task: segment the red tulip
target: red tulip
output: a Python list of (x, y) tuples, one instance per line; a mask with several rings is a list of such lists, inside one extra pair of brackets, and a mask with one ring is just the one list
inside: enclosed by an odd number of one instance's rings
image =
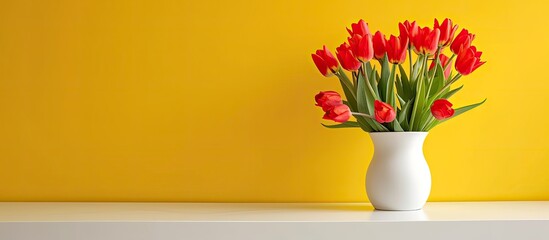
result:
[(361, 19), (359, 22), (351, 24), (351, 26), (352, 30), (348, 28), (347, 29), (347, 30), (351, 36), (355, 35), (359, 35), (363, 37), (367, 35), (371, 35), (368, 25), (365, 21)]
[(389, 40), (387, 43), (386, 48), (389, 62), (393, 63), (394, 64), (401, 64), (405, 61), (406, 57), (406, 52), (408, 43), (408, 39), (406, 38), (400, 37), (396, 37), (392, 35), (391, 35)]
[(423, 28), (420, 28), (417, 35), (412, 38), (412, 43), (414, 50), (417, 54), (422, 54), (433, 55), (437, 49), (440, 36), (440, 29), (434, 29), (432, 30), (427, 27)]
[(315, 96), (316, 106), (320, 106), (325, 112), (335, 105), (343, 104), (341, 96), (337, 92), (333, 91), (321, 91)]
[(373, 37), (373, 44), (374, 52), (374, 56), (377, 60), (381, 60), (384, 56), (387, 51), (386, 49), (386, 45), (387, 43), (384, 35), (379, 31), (377, 31)]
[(439, 29), (440, 33), (440, 36), (438, 45), (441, 47), (446, 47), (450, 45), (454, 36), (456, 29), (457, 31), (458, 25), (456, 25), (452, 26), (452, 22), (450, 19), (446, 18), (440, 25), (437, 19), (434, 20), (434, 29)]
[(343, 68), (349, 71), (355, 71), (359, 69), (361, 65), (361, 62), (357, 60), (352, 51), (350, 47), (347, 43), (343, 43), (337, 48), (336, 49), (336, 55)]
[(375, 118), (377, 122), (381, 123), (392, 122), (396, 117), (396, 113), (392, 106), (388, 104), (378, 100), (375, 100), (374, 105)]
[(325, 111), (325, 116), (324, 114), (323, 119), (331, 120), (342, 123), (348, 121), (351, 115), (351, 111), (347, 105), (343, 104), (338, 104), (340, 105), (335, 105)]
[[(451, 65), (451, 61), (448, 60), (450, 60), (446, 55), (442, 54), (439, 55), (439, 60), (443, 69), (444, 69), (444, 78), (447, 80), (451, 72), (451, 68), (449, 67), (447, 67), (447, 65)], [(434, 69), (435, 65), (435, 61), (433, 60), (431, 63), (429, 70), (430, 70)]]
[(418, 33), (419, 28), (416, 22), (415, 21), (411, 23), (407, 20), (403, 23), (399, 23), (400, 37), (408, 39), (408, 42), (411, 42), (412, 40)]
[(461, 49), (466, 49), (470, 47), (473, 40), (474, 40), (475, 36), (474, 34), (469, 33), (467, 29), (462, 29), (461, 31), (456, 37), (452, 43), (450, 47), (451, 50), (454, 54), (458, 55)]
[(455, 110), (450, 107), (452, 107), (452, 103), (445, 99), (438, 99), (436, 100), (435, 100), (431, 107), (431, 112), (434, 117), (439, 120), (441, 120), (449, 118), (453, 116), (455, 111)]
[(321, 49), (317, 50), (315, 54), (312, 54), (312, 58), (315, 64), (323, 76), (331, 76), (333, 72), (334, 74), (339, 69), (339, 65), (337, 60), (336, 59), (332, 54), (326, 47), (327, 46), (323, 46), (323, 49)]
[(366, 62), (372, 59), (374, 54), (373, 46), (372, 42), (372, 38), (370, 35), (366, 35), (363, 37), (357, 34), (356, 34), (349, 38), (348, 38), (351, 49), (354, 55), (359, 61)]
[(476, 50), (476, 47), (472, 46), (466, 49), (462, 49), (459, 53), (456, 59), (456, 63), (455, 65), (456, 69), (459, 73), (463, 75), (467, 75), (471, 73), (479, 67), (483, 65), (486, 62), (481, 62), (480, 58), (482, 54), (482, 52)]

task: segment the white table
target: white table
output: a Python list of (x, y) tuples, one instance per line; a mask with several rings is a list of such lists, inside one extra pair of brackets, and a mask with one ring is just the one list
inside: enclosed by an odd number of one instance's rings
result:
[(374, 211), (370, 204), (362, 203), (332, 203), (328, 204), (310, 203), (285, 204), (281, 203), (0, 203), (0, 240), (50, 240), (73, 239), (83, 240), (166, 239), (190, 240), (197, 239), (221, 239), (226, 240), (239, 239), (270, 240), (303, 239), (326, 240), (358, 239), (362, 240), (373, 239), (435, 239), (439, 240), (504, 239), (549, 239), (549, 202), (541, 201), (537, 202), (440, 202), (428, 203), (423, 210), (402, 212)]

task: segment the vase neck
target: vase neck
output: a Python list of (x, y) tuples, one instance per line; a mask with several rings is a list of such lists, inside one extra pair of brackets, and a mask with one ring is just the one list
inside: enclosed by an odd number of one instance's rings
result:
[(386, 152), (386, 153), (402, 151), (417, 151), (422, 152), (423, 144), (428, 132), (383, 132), (381, 133), (370, 133), (371, 138), (373, 142), (375, 148), (375, 152)]

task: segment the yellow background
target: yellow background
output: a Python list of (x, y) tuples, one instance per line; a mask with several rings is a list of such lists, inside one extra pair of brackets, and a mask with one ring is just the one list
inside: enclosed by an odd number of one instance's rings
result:
[(466, 86), (453, 100), (456, 107), (489, 98), (485, 105), (436, 128), (428, 136), (424, 150), (434, 178), (430, 201), (495, 200), (549, 200), (549, 132), (547, 59), (549, 55), (548, 8), (544, 1), (525, 3), (521, 1), (407, 1), (212, 1), (110, 1), (55, 1), (0, 0), (0, 201), (7, 201), (314, 201), (367, 201), (363, 178), (374, 148), (368, 135), (358, 130), (333, 130), (320, 127), (322, 111), (313, 105), (313, 96), (320, 90), (341, 90), (336, 79), (321, 77), (310, 58), (310, 53), (325, 44), (332, 50), (347, 38), (346, 27), (363, 17), (373, 29), (397, 35), (397, 22), (409, 19), (431, 27), (434, 17), (448, 17), (478, 35), (474, 43), (483, 52), (487, 64), (459, 81)]

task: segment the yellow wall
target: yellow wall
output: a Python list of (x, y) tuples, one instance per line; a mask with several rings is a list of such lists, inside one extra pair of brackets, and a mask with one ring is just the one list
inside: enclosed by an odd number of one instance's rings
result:
[(322, 111), (313, 106), (313, 96), (320, 90), (340, 90), (335, 78), (327, 79), (318, 74), (309, 54), (324, 44), (333, 49), (347, 37), (345, 27), (363, 17), (373, 29), (396, 34), (398, 21), (415, 18), (422, 25), (431, 25), (434, 17), (448, 17), (478, 35), (475, 44), (482, 50), (488, 63), (461, 81), (466, 87), (453, 100), (457, 107), (488, 97), (485, 105), (435, 128), (428, 137), (424, 150), (433, 175), (432, 201), (478, 200), (549, 200), (549, 131), (547, 59), (549, 55), (548, 6), (545, 2), (501, 1), (416, 1), (213, 1), (114, 1), (108, 0), (56, 1), (0, 0), (0, 201), (365, 201), (364, 175), (372, 153), (372, 144), (367, 134), (356, 130), (333, 130), (320, 127)]

